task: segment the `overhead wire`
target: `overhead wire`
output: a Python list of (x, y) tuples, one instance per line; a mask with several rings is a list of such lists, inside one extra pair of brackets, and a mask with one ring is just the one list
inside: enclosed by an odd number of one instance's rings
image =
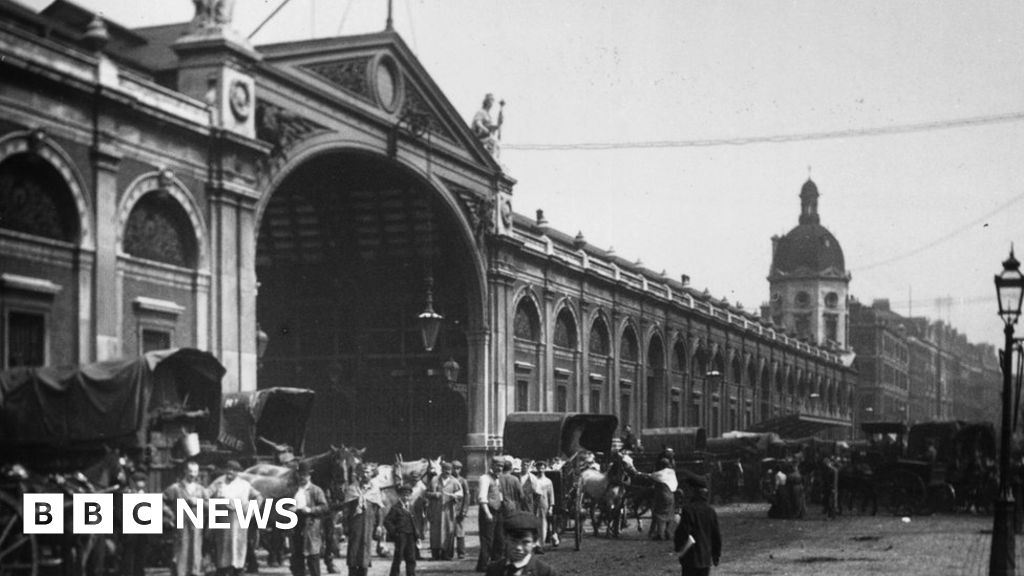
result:
[(904, 134), (1015, 122), (1024, 120), (1024, 111), (1002, 114), (981, 116), (899, 125), (839, 130), (783, 134), (759, 135), (743, 137), (710, 139), (595, 142), (565, 143), (506, 143), (502, 145), (502, 150), (535, 151), (585, 151), (602, 150), (739, 146), (755, 144), (770, 144)]
[(336, 31), (336, 36), (341, 35), (342, 30), (350, 12), (355, 0), (349, 0), (346, 4), (345, 8), (343, 12)]
[(997, 215), (1007, 208), (1021, 201), (1024, 197), (1024, 193), (1021, 193), (981, 216), (925, 244), (893, 256), (859, 267), (853, 268), (852, 271), (861, 272), (894, 263), (918, 254), (954, 238), (972, 229), (976, 226)]

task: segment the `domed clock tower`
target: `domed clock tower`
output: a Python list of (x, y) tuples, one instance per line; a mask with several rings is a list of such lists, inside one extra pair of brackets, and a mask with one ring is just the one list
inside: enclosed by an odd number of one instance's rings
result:
[(773, 236), (773, 257), (768, 279), (771, 293), (768, 311), (773, 322), (800, 337), (826, 347), (847, 348), (848, 316), (847, 296), (851, 276), (845, 269), (844, 256), (839, 243), (831, 232), (821, 224), (818, 209), (819, 192), (814, 182), (808, 178), (800, 192), (801, 208), (798, 225), (783, 237)]

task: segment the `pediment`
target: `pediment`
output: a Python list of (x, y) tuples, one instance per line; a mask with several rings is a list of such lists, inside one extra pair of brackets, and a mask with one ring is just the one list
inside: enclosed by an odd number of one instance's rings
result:
[[(392, 31), (373, 34), (272, 45), (258, 47), (264, 62), (306, 88), (338, 104), (341, 114), (353, 112), (381, 122), (387, 128), (398, 127), (407, 133), (430, 139), (433, 145), (455, 154), (489, 172), (500, 172), (500, 166), (472, 134), (466, 123), (429, 75), (399, 35)], [(292, 110), (301, 116), (301, 110)]]

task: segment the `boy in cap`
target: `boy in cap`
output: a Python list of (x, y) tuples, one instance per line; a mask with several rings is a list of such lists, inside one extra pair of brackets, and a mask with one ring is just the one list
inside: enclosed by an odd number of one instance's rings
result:
[(708, 503), (707, 483), (703, 477), (692, 475), (686, 481), (693, 493), (690, 502), (684, 505), (681, 510), (679, 523), (674, 535), (675, 550), (678, 554), (683, 576), (707, 576), (710, 572), (712, 565), (718, 566), (720, 558), (722, 545), (717, 514)]
[(311, 482), (312, 469), (307, 462), (300, 462), (297, 469), (299, 485), (294, 497), (296, 501), (295, 508), (298, 518), (298, 522), (292, 535), (291, 573), (295, 576), (303, 576), (307, 573), (311, 576), (320, 576), (319, 560), (323, 549), (321, 520), (328, 511), (328, 504), (323, 490)]
[(557, 576), (557, 572), (538, 558), (533, 554), (535, 548), (538, 544), (541, 526), (538, 518), (532, 514), (524, 512), (513, 512), (504, 519), (503, 526), (505, 534), (505, 554), (503, 558), (494, 562), (487, 567), (486, 576)]
[(399, 576), (401, 563), (405, 562), (407, 576), (415, 576), (417, 542), (421, 539), (422, 535), (418, 530), (411, 509), (411, 497), (413, 490), (411, 486), (403, 485), (398, 488), (400, 501), (391, 508), (384, 520), (384, 526), (391, 538), (395, 543), (394, 556), (389, 576)]

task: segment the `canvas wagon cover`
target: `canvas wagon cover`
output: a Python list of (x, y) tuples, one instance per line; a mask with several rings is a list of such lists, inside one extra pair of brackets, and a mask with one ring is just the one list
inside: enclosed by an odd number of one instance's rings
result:
[(67, 446), (116, 440), (143, 445), (149, 420), (163, 408), (190, 406), (194, 408), (217, 408), (224, 368), (211, 354), (194, 349), (183, 348), (146, 353), (143, 357), (112, 360), (88, 365), (68, 367), (17, 368), (0, 372), (0, 446)]
[(505, 453), (519, 458), (538, 459), (550, 459), (558, 456), (570, 457), (581, 448), (593, 451), (610, 452), (613, 437), (618, 426), (617, 416), (606, 414), (558, 413), (534, 412), (515, 412), (507, 415), (504, 426), (503, 441)]
[(706, 430), (701, 427), (663, 427), (661, 428), (645, 428), (641, 430), (641, 439), (645, 448), (650, 451), (659, 451), (664, 447), (671, 447), (679, 455), (687, 455), (696, 452), (702, 452), (706, 450), (707, 442)]
[(226, 394), (223, 400), (218, 441), (228, 448), (249, 455), (259, 453), (272, 454), (273, 450), (270, 445), (258, 440), (262, 438), (279, 445), (288, 444), (297, 455), (303, 452), (307, 423), (316, 393), (307, 389), (276, 387), (261, 390)]

